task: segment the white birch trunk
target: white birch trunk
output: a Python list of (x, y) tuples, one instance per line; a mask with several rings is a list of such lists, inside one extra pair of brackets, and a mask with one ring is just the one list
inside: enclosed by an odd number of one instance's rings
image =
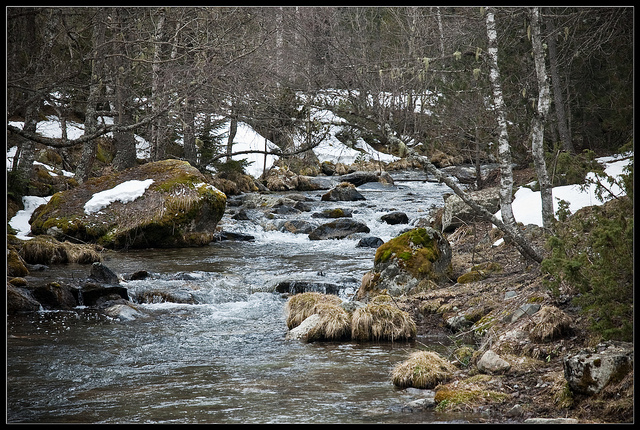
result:
[(537, 110), (532, 121), (532, 153), (540, 187), (541, 193), (542, 215), (543, 227), (547, 228), (551, 228), (554, 220), (552, 189), (546, 167), (544, 156), (544, 128), (547, 114), (549, 110), (550, 102), (550, 91), (547, 77), (544, 53), (540, 34), (539, 13), (539, 8), (535, 7), (530, 9), (531, 23), (531, 36), (533, 48), (535, 67), (538, 84), (538, 99)]
[(493, 87), (494, 103), (494, 108), (496, 113), (499, 131), (498, 153), (500, 165), (500, 189), (501, 215), (504, 223), (511, 226), (515, 226), (516, 224), (512, 209), (513, 176), (512, 171), (512, 165), (505, 113), (505, 107), (500, 82), (500, 75), (498, 65), (498, 59), (497, 36), (493, 8), (488, 7), (486, 13), (486, 24), (488, 40), (488, 52), (490, 63), (490, 79)]
[[(165, 8), (160, 8), (154, 36), (154, 49), (152, 69), (152, 90), (151, 99), (152, 115), (156, 116), (162, 107), (162, 95), (163, 88), (161, 72), (161, 57), (162, 43), (164, 36)], [(164, 155), (164, 149), (163, 122), (161, 117), (157, 117), (151, 126), (151, 141), (150, 156), (153, 161), (161, 160)]]

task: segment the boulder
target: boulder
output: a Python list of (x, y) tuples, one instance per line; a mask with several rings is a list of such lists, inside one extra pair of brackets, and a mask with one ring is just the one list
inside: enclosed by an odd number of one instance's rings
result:
[(293, 280), (289, 281), (283, 281), (279, 282), (275, 285), (274, 290), (279, 293), (294, 294), (299, 294), (307, 292), (315, 292), (323, 294), (330, 294), (337, 295), (341, 287), (337, 284), (326, 282), (322, 282), (299, 280)]
[(367, 233), (371, 231), (364, 223), (348, 218), (339, 218), (334, 221), (327, 223), (321, 225), (312, 231), (308, 236), (310, 240), (342, 239), (356, 233)]
[(384, 242), (381, 238), (373, 236), (369, 236), (361, 239), (360, 240), (356, 246), (357, 247), (362, 247), (377, 248), (383, 244)]
[(41, 304), (44, 309), (56, 309), (69, 310), (75, 307), (78, 303), (70, 287), (56, 282), (51, 282), (51, 283), (33, 288), (31, 292), (33, 298)]
[(344, 217), (352, 217), (353, 212), (351, 209), (335, 208), (333, 209), (326, 209), (320, 212), (313, 213), (311, 218), (330, 218), (332, 219)]
[(321, 197), (321, 201), (351, 201), (366, 200), (364, 196), (357, 191), (355, 186), (348, 182), (343, 182), (334, 187)]
[(287, 220), (279, 227), (280, 231), (284, 232), (288, 232), (296, 234), (309, 234), (318, 226), (314, 224), (305, 220)]
[(477, 367), (480, 372), (485, 373), (501, 373), (505, 372), (510, 369), (511, 365), (492, 350), (487, 350), (482, 356), (477, 363)]
[(408, 216), (402, 212), (396, 211), (383, 215), (381, 218), (382, 221), (386, 223), (391, 225), (402, 224), (408, 224), (409, 222)]
[(107, 284), (119, 284), (119, 279), (117, 275), (110, 268), (99, 262), (94, 262), (91, 267), (90, 275), (90, 279), (100, 283)]
[(357, 293), (357, 298), (361, 299), (377, 292), (382, 289), (387, 289), (390, 295), (398, 296), (410, 292), (422, 282), (439, 282), (449, 279), (452, 271), (451, 260), (452, 254), (450, 244), (442, 234), (434, 229), (428, 228), (417, 228), (404, 233), (395, 238), (388, 241), (377, 248), (374, 260), (374, 267), (370, 274), (364, 276), (362, 284)]
[(565, 357), (563, 361), (564, 375), (570, 389), (575, 393), (591, 395), (598, 393), (610, 383), (618, 382), (633, 370), (633, 363), (634, 347), (633, 343), (621, 342), (608, 342), (597, 346), (594, 350), (584, 350), (573, 356)]
[(379, 182), (387, 184), (394, 184), (392, 177), (386, 172), (382, 172), (380, 173), (372, 171), (357, 171), (341, 176), (340, 179), (341, 181), (350, 183), (357, 187), (366, 183), (371, 182)]
[[(465, 224), (476, 220), (476, 215), (474, 211), (456, 195), (450, 195), (445, 199), (444, 211), (442, 217), (442, 231), (447, 232), (452, 231)], [(493, 187), (469, 193), (469, 196), (480, 205), (492, 213), (498, 212), (500, 202), (498, 187)]]
[[(204, 175), (186, 161), (164, 160), (145, 164), (112, 174), (90, 179), (76, 188), (54, 194), (48, 203), (37, 208), (31, 219), (32, 234), (45, 234), (49, 231), (60, 231), (66, 236), (83, 242), (96, 243), (113, 249), (130, 248), (201, 246), (211, 242), (217, 225), (224, 213), (227, 197), (207, 181)], [(107, 202), (98, 209), (84, 206), (97, 194), (111, 189), (131, 181), (145, 181), (147, 187), (140, 195)]]
[(6, 298), (6, 311), (8, 315), (10, 315), (25, 312), (34, 312), (40, 310), (40, 303), (32, 297), (30, 293), (26, 289), (14, 286), (14, 285), (7, 283)]

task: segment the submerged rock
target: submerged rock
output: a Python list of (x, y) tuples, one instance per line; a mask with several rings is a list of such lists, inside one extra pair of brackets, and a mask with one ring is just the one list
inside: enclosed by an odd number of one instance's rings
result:
[[(226, 196), (207, 181), (206, 177), (187, 162), (176, 160), (164, 160), (146, 164), (109, 175), (90, 179), (76, 188), (54, 194), (48, 203), (37, 208), (31, 219), (31, 229), (34, 234), (45, 234), (49, 231), (59, 231), (66, 236), (85, 242), (97, 243), (110, 248), (127, 248), (203, 246), (212, 241), (215, 229), (225, 210)], [(96, 194), (133, 180), (140, 181), (152, 181), (140, 196), (126, 203), (116, 200), (97, 210), (86, 210), (85, 206)]]

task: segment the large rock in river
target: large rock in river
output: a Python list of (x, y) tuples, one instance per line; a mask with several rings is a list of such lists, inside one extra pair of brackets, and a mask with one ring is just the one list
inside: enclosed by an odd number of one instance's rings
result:
[(404, 233), (378, 247), (376, 251), (373, 270), (363, 276), (362, 283), (356, 295), (358, 300), (378, 294), (379, 290), (386, 289), (390, 295), (396, 296), (413, 291), (423, 283), (427, 286), (434, 282), (446, 281), (451, 275), (452, 270), (451, 261), (452, 254), (450, 244), (442, 234), (433, 228), (417, 228)]
[[(205, 245), (212, 241), (217, 224), (223, 216), (226, 204), (226, 195), (208, 182), (204, 175), (186, 161), (164, 160), (146, 164), (109, 175), (90, 179), (76, 188), (54, 194), (48, 203), (36, 209), (31, 219), (31, 229), (34, 234), (59, 234), (86, 242), (94, 242), (110, 248), (180, 247)], [(116, 186), (125, 187), (133, 181), (143, 181), (147, 188), (137, 196), (122, 196), (119, 200), (107, 199), (101, 207), (85, 206), (96, 194), (113, 190)]]

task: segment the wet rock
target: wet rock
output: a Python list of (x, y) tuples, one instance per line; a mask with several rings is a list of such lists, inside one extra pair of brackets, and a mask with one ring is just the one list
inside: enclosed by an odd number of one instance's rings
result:
[(326, 194), (322, 195), (321, 200), (324, 201), (353, 201), (366, 200), (364, 196), (357, 191), (354, 185), (348, 182), (343, 182), (330, 190)]
[(96, 262), (92, 264), (89, 278), (97, 282), (105, 284), (118, 284), (119, 280), (118, 276), (109, 268), (100, 262)]
[(234, 232), (220, 231), (215, 233), (212, 242), (227, 241), (251, 241), (255, 240), (255, 237), (251, 235), (240, 233)]
[(59, 284), (55, 282), (52, 282), (47, 285), (35, 287), (32, 291), (32, 296), (46, 309), (59, 309), (68, 310), (77, 306), (77, 301), (69, 286)]
[(362, 247), (377, 248), (383, 244), (384, 242), (381, 238), (373, 236), (369, 236), (361, 239), (360, 240), (356, 246), (357, 247)]
[(383, 215), (381, 218), (382, 221), (386, 223), (391, 225), (402, 224), (408, 224), (409, 220), (407, 215), (402, 212), (396, 211)]
[(78, 304), (86, 306), (96, 306), (107, 300), (114, 300), (120, 298), (127, 300), (129, 300), (128, 292), (126, 288), (121, 286), (108, 286), (87, 282), (76, 292)]
[(280, 231), (284, 232), (288, 232), (296, 234), (308, 234), (312, 232), (317, 226), (317, 225), (307, 221), (303, 220), (289, 220), (284, 222), (280, 228)]
[(352, 217), (353, 212), (351, 209), (336, 208), (332, 209), (326, 209), (321, 212), (317, 212), (312, 214), (312, 218), (332, 218), (332, 219), (344, 217)]
[(306, 340), (310, 333), (314, 328), (320, 324), (322, 319), (320, 315), (316, 314), (312, 314), (304, 320), (297, 326), (288, 331), (285, 337), (286, 340)]
[(122, 321), (129, 321), (137, 319), (146, 315), (137, 309), (130, 303), (118, 303), (104, 309), (103, 313), (109, 317), (118, 319)]
[(633, 369), (633, 362), (634, 348), (632, 343), (622, 342), (610, 342), (598, 345), (595, 351), (583, 351), (573, 356), (565, 357), (563, 361), (564, 375), (571, 390), (575, 393), (591, 395), (598, 393), (610, 383), (619, 381)]
[(321, 225), (312, 231), (309, 235), (309, 239), (314, 240), (342, 239), (356, 233), (369, 233), (370, 229), (364, 223), (353, 220), (349, 218), (338, 218), (337, 220)]
[(389, 184), (393, 184), (394, 182), (390, 175), (386, 172), (381, 172), (381, 173), (370, 171), (357, 171), (341, 176), (340, 179), (341, 181), (350, 183), (357, 187), (366, 183), (373, 182), (379, 182)]
[(232, 219), (237, 220), (250, 220), (250, 219), (245, 209), (240, 209), (237, 213), (232, 216)]
[(487, 350), (480, 359), (477, 364), (478, 370), (483, 373), (501, 373), (505, 372), (510, 369), (511, 365), (492, 350)]
[(32, 297), (28, 290), (23, 288), (17, 287), (8, 283), (6, 293), (6, 311), (8, 315), (18, 314), (24, 312), (34, 312), (40, 310), (40, 303)]
[(271, 212), (271, 213), (281, 215), (296, 215), (301, 213), (301, 211), (293, 207), (285, 205), (281, 205), (274, 207)]
[(324, 282), (320, 282), (300, 280), (293, 280), (291, 281), (282, 281), (277, 283), (274, 288), (276, 292), (285, 294), (299, 294), (307, 292), (317, 292), (323, 294), (330, 294), (337, 295), (341, 289), (340, 285)]

